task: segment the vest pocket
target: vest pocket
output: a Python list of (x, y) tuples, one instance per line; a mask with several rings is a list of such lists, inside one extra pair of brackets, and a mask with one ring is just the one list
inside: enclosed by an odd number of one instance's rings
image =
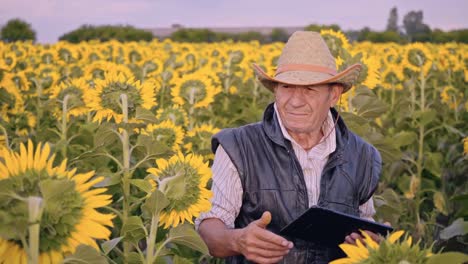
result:
[(253, 218), (253, 220), (259, 219), (264, 211), (269, 211), (272, 216), (272, 221), (268, 227), (271, 231), (277, 232), (295, 218), (297, 213), (297, 192), (293, 190), (269, 190), (261, 190), (246, 192), (244, 192), (243, 205), (241, 209), (241, 214), (247, 215)]

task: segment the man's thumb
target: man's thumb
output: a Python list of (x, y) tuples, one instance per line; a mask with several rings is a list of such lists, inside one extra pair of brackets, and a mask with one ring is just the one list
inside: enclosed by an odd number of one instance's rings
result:
[(262, 228), (266, 228), (267, 225), (270, 224), (272, 217), (270, 212), (269, 211), (265, 211), (262, 215), (261, 218), (256, 220), (255, 223), (257, 226)]

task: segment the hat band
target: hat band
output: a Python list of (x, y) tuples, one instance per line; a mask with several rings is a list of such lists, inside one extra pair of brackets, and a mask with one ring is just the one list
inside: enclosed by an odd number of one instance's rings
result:
[(277, 68), (275, 76), (279, 74), (284, 72), (295, 71), (303, 71), (318, 72), (327, 74), (332, 75), (336, 75), (337, 71), (334, 69), (318, 65), (306, 64), (284, 64), (286, 65), (282, 65)]

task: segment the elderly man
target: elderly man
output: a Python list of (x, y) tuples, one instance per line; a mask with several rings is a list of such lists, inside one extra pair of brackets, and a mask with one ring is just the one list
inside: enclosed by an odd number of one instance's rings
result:
[[(262, 84), (275, 94), (275, 102), (267, 107), (262, 121), (237, 128), (224, 129), (213, 137), (212, 146), (215, 154), (212, 189), (214, 193), (211, 211), (202, 215), (197, 219), (198, 231), (208, 246), (212, 255), (227, 258), (227, 263), (246, 263), (250, 261), (257, 263), (326, 263), (333, 258), (333, 248), (293, 238), (288, 239), (277, 235), (281, 229), (311, 206), (316, 205), (353, 215), (371, 219), (375, 212), (371, 198), (376, 188), (381, 168), (381, 159), (377, 150), (347, 129), (334, 107), (341, 94), (349, 90), (359, 74), (362, 65), (356, 64), (341, 72), (337, 72), (334, 59), (319, 33), (312, 32), (295, 32), (287, 42), (278, 61), (275, 77), (268, 76), (261, 68), (254, 64), (254, 69)], [(354, 233), (343, 239), (353, 244), (360, 236)]]

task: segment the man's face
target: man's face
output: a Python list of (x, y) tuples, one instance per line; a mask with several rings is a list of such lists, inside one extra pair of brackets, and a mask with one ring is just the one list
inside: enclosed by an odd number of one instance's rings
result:
[(284, 126), (289, 132), (298, 133), (310, 133), (319, 132), (323, 123), (326, 118), (330, 107), (335, 105), (341, 93), (342, 89), (342, 85), (331, 85), (327, 84), (310, 86), (299, 86), (283, 84), (279, 83), (275, 91), (275, 100), (277, 107), (279, 113)]

